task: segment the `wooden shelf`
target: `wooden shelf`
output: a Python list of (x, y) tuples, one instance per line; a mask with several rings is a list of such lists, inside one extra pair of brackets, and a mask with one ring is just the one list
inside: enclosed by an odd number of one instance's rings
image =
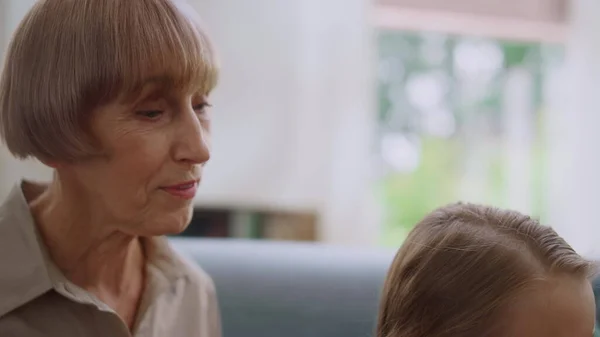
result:
[(271, 212), (255, 212), (233, 209), (196, 209), (191, 223), (181, 236), (200, 237), (240, 238), (274, 240), (295, 241), (317, 241), (317, 217), (315, 213), (290, 212), (279, 211)]

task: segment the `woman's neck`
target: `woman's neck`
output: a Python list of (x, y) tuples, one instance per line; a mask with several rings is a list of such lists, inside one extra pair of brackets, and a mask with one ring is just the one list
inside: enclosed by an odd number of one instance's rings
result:
[(96, 208), (93, 213), (89, 211), (91, 205), (85, 205), (86, 198), (60, 183), (55, 181), (46, 187), (33, 185), (25, 191), (33, 215), (53, 261), (71, 282), (98, 295), (103, 300), (110, 302), (106, 298), (118, 298), (124, 294), (140, 294), (143, 283), (145, 259), (142, 244), (138, 237), (114, 229), (119, 227), (103, 221), (108, 218)]

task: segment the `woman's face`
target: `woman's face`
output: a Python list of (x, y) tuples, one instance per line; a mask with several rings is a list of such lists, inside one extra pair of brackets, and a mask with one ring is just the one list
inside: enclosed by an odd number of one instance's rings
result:
[(150, 82), (145, 86), (139, 99), (132, 103), (124, 104), (118, 103), (110, 104), (94, 112), (91, 125), (92, 132), (104, 151), (105, 156), (67, 166), (69, 177), (73, 177), (83, 200), (82, 205), (95, 219), (101, 219), (109, 225), (116, 225), (115, 229), (136, 235), (161, 235), (178, 233), (185, 229), (191, 219), (193, 198), (201, 178), (203, 166), (210, 158), (209, 122), (206, 97), (182, 92), (166, 91), (157, 83)]

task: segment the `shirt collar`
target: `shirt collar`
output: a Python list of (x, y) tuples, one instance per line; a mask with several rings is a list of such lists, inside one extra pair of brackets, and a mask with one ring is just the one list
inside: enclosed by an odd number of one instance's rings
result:
[[(0, 313), (0, 317), (17, 308), (31, 301), (47, 292), (70, 283), (51, 259), (43, 240), (36, 226), (23, 190), (28, 183), (23, 181), (12, 188), (6, 200), (0, 207), (0, 267)], [(156, 292), (175, 282), (182, 277), (188, 276), (189, 268), (185, 263), (172, 249), (164, 237), (143, 238), (148, 266), (148, 283), (152, 283), (152, 292)]]
[(4, 204), (0, 208), (0, 267), (0, 298), (4, 299), (0, 303), (0, 317), (52, 289), (52, 282), (51, 277), (53, 273), (45, 262), (45, 253), (41, 238), (34, 225), (34, 221), (27, 202), (21, 188), (21, 184), (17, 184), (10, 192)]

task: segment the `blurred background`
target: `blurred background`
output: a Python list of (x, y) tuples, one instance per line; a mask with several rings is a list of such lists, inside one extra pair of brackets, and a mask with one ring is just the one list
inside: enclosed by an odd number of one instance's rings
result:
[[(490, 204), (526, 212), (553, 226), (583, 254), (599, 255), (600, 226), (596, 209), (600, 207), (600, 114), (597, 110), (600, 85), (599, 1), (590, 0), (189, 0), (200, 14), (218, 50), (222, 68), (220, 83), (212, 98), (214, 134), (212, 159), (206, 170), (196, 204), (195, 218), (184, 236), (237, 237), (270, 240), (318, 241), (347, 246), (399, 246), (412, 226), (432, 209), (458, 200)], [(18, 162), (0, 147), (0, 199), (4, 198), (14, 183), (22, 177), (38, 180), (50, 179), (50, 171), (37, 162)], [(0, 0), (0, 56), (8, 43), (12, 32), (34, 0)]]

